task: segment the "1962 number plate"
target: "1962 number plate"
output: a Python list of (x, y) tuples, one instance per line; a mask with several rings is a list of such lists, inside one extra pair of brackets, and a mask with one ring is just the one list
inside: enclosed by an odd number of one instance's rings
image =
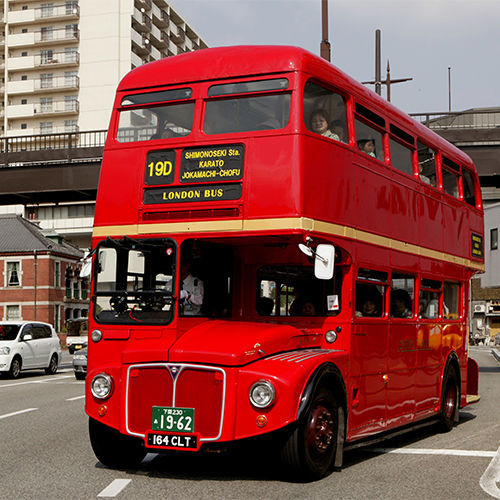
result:
[(194, 433), (194, 408), (159, 407), (152, 407), (152, 430), (172, 432), (189, 433)]

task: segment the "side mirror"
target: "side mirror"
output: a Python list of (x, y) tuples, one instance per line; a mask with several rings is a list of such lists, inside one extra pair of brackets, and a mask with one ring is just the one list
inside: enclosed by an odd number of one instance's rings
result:
[(324, 244), (318, 244), (316, 248), (315, 255), (315, 263), (314, 267), (315, 277), (319, 279), (328, 280), (332, 278), (334, 273), (335, 249), (334, 245)]
[(33, 339), (33, 338), (32, 334), (27, 333), (29, 334), (24, 334), (22, 337), (22, 341), (28, 341)]

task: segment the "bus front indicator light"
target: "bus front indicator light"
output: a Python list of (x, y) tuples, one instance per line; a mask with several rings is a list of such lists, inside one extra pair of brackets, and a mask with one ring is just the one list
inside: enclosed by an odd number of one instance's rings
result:
[(260, 409), (270, 407), (274, 401), (275, 397), (275, 390), (273, 385), (269, 382), (265, 380), (259, 380), (258, 382), (254, 383), (250, 389), (249, 394), (249, 399), (251, 404), (255, 407)]
[(100, 373), (93, 378), (91, 384), (91, 391), (93, 396), (98, 399), (105, 399), (109, 398), (112, 392), (113, 388), (113, 381), (111, 377), (105, 373)]
[(264, 415), (259, 415), (256, 420), (256, 423), (258, 427), (263, 428), (267, 423), (267, 417)]
[(107, 406), (105, 405), (101, 405), (98, 409), (98, 414), (100, 417), (104, 417), (107, 413)]

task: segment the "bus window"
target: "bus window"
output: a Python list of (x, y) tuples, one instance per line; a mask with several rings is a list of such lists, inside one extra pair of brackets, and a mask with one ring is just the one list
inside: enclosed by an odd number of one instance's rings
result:
[(462, 182), (463, 180), (463, 189), (464, 201), (470, 205), (475, 207), (476, 205), (474, 182), (472, 175), (467, 169), (463, 169)]
[(164, 324), (172, 320), (173, 286), (174, 245), (170, 240), (160, 239), (137, 240), (128, 238), (121, 240), (111, 240), (102, 242), (99, 246), (97, 258), (97, 278), (95, 286), (94, 303), (95, 301), (94, 313), (96, 321), (114, 324)]
[(117, 133), (117, 140), (120, 142), (128, 142), (186, 136), (191, 132), (192, 128), (194, 112), (194, 102), (175, 104), (121, 110), (119, 116), (119, 123)]
[(458, 183), (459, 178), (458, 174), (444, 168), (442, 170), (442, 174), (443, 188), (446, 193), (456, 198), (459, 198)]
[(315, 278), (313, 266), (276, 266), (261, 267), (257, 274), (257, 311), (259, 315), (290, 316), (331, 316), (340, 313), (341, 272), (338, 267), (332, 280), (319, 280)]
[(409, 318), (413, 317), (414, 285), (414, 277), (407, 275), (397, 273), (393, 273), (391, 280), (390, 310), (391, 318)]
[(305, 84), (304, 93), (304, 122), (308, 130), (319, 134), (331, 139), (343, 142), (348, 142), (345, 103), (343, 97), (336, 93), (310, 81)]
[(443, 295), (443, 319), (454, 320), (459, 318), (460, 296), (460, 288), (459, 284), (455, 283), (448, 282), (444, 282)]
[(355, 312), (355, 317), (382, 317), (384, 314), (384, 308), (387, 286), (388, 274), (384, 272), (376, 271), (365, 269), (359, 269), (356, 285)]
[(291, 97), (289, 93), (282, 93), (277, 95), (267, 95), (247, 97), (240, 97), (218, 100), (211, 100), (206, 103), (203, 131), (207, 134), (216, 134), (281, 129), (288, 125)]
[(420, 180), (424, 183), (428, 184), (434, 187), (437, 185), (436, 180), (436, 171), (435, 152), (424, 144), (417, 140), (418, 165)]
[(442, 282), (426, 279), (421, 280), (419, 295), (419, 317), (423, 319), (437, 319), (439, 315), (441, 295), (442, 293)]
[(279, 90), (284, 90), (288, 88), (288, 80), (284, 77), (279, 79), (274, 79), (253, 81), (222, 84), (214, 85), (210, 86), (207, 94), (209, 97), (233, 94), (251, 93), (256, 92)]
[(368, 155), (383, 161), (384, 155), (383, 156), (382, 134), (375, 129), (356, 119), (355, 121), (356, 135), (356, 139), (359, 150)]
[(413, 175), (412, 151), (398, 142), (390, 138), (390, 148), (391, 162), (393, 167), (400, 171), (405, 173), (409, 175)]

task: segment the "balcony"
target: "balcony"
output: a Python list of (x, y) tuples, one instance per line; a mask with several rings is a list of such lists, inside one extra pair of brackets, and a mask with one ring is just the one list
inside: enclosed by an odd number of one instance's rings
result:
[(36, 45), (51, 45), (59, 43), (77, 42), (79, 39), (79, 29), (68, 29), (64, 28), (60, 29), (41, 31), (34, 32), (35, 37), (34, 38)]
[(161, 31), (155, 26), (153, 26), (150, 35), (150, 41), (156, 48), (161, 50), (162, 49), (166, 48), (168, 46), (168, 42), (166, 42), (162, 36), (167, 34), (165, 32)]
[(133, 29), (131, 34), (132, 44), (132, 48), (134, 52), (138, 55), (142, 57), (148, 55), (151, 51), (151, 44), (148, 38), (144, 37), (139, 34)]
[(137, 9), (135, 9), (132, 18), (132, 25), (134, 29), (140, 33), (147, 33), (151, 30), (152, 26), (152, 22), (150, 17), (146, 13), (141, 12)]
[(159, 28), (168, 28), (170, 19), (169, 18), (168, 14), (165, 10), (161, 9), (155, 5), (153, 5), (152, 14), (152, 19), (154, 24)]
[(39, 7), (31, 9), (12, 11), (8, 12), (8, 21), (10, 25), (16, 25), (40, 23), (44, 23), (48, 21), (63, 21), (78, 20), (80, 16), (78, 3), (74, 2), (73, 4), (69, 3), (64, 5)]
[(42, 55), (18, 57), (9, 57), (7, 60), (7, 67), (8, 71), (16, 71), (37, 68), (50, 68), (73, 67), (77, 67), (79, 64), (79, 54), (75, 52), (54, 52), (50, 57), (46, 55), (40, 56)]
[(38, 79), (11, 81), (7, 82), (7, 95), (16, 95), (34, 93), (48, 93), (60, 91), (77, 90), (79, 87), (79, 79), (76, 75), (69, 77), (58, 77), (46, 79)]
[(176, 25), (176, 29), (174, 28), (171, 32), (171, 37), (173, 41), (177, 44), (184, 43), (185, 39), (185, 32), (181, 27), (177, 26)]
[(152, 0), (134, 0), (134, 5), (137, 9), (141, 10), (139, 9), (151, 10), (152, 6)]

